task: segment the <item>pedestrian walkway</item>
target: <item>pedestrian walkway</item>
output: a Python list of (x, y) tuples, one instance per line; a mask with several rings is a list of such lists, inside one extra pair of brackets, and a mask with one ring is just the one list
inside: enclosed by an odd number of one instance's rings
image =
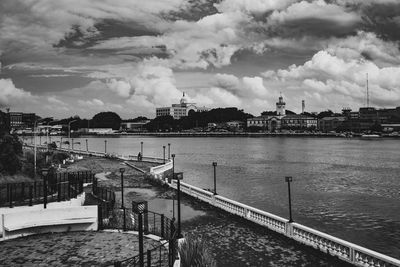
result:
[[(113, 232), (104, 232), (78, 232), (47, 234), (43, 234), (26, 237), (0, 242), (0, 266), (97, 266), (112, 266), (114, 261), (129, 258), (138, 254), (138, 236), (133, 234)], [(159, 245), (160, 243), (151, 239), (145, 239), (144, 250), (150, 249)]]

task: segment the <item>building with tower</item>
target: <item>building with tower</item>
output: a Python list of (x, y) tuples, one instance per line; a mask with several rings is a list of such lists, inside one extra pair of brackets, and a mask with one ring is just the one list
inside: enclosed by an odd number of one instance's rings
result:
[(162, 107), (156, 108), (156, 117), (165, 116), (171, 116), (175, 119), (179, 119), (183, 117), (188, 116), (190, 112), (201, 112), (208, 111), (209, 109), (205, 107), (197, 107), (195, 103), (188, 103), (187, 99), (185, 96), (185, 92), (183, 92), (183, 95), (181, 99), (179, 104), (174, 104), (173, 103), (171, 107)]
[(283, 98), (281, 94), (280, 96), (277, 103), (276, 104), (276, 110), (277, 116), (285, 116), (286, 113), (285, 108), (286, 103), (283, 100)]
[(267, 115), (263, 115), (256, 117), (247, 119), (247, 127), (258, 127), (265, 131), (275, 132), (273, 131), (278, 130), (281, 128), (281, 120), (286, 114), (286, 104), (283, 100), (283, 98), (281, 94), (279, 98), (278, 97), (278, 102), (276, 102), (276, 111), (271, 114)]

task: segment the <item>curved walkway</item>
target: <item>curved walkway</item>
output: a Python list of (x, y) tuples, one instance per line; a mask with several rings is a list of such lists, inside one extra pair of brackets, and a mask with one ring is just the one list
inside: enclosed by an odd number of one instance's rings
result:
[[(113, 266), (114, 261), (118, 259), (125, 259), (138, 254), (138, 236), (133, 234), (113, 232), (104, 232), (75, 232), (65, 233), (43, 234), (26, 237), (0, 242), (0, 266)], [(160, 243), (151, 239), (145, 239), (145, 251), (159, 245)]]

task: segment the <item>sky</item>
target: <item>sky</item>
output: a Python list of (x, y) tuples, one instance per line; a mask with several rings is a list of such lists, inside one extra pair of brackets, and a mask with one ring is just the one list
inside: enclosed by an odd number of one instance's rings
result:
[(312, 112), (330, 109), (340, 112), (343, 107), (355, 109), (366, 105), (366, 86), (368, 73), (370, 106), (384, 108), (400, 106), (400, 0), (125, 0), (0, 0), (0, 110), (8, 108), (12, 111), (34, 112), (43, 117), (63, 118), (77, 115), (85, 119), (103, 111), (114, 111), (124, 119), (140, 116), (155, 117), (155, 108), (178, 103), (184, 91), (189, 101), (209, 108), (236, 107), (256, 116), (266, 110), (273, 110), (280, 94), (284, 97), (286, 108), (296, 112), (301, 112), (301, 101), (305, 99), (306, 111)]

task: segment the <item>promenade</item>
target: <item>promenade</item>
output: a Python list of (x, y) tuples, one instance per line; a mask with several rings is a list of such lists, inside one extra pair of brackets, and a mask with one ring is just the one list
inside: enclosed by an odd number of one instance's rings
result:
[[(131, 257), (133, 255), (138, 254), (138, 236), (134, 234), (114, 232), (99, 231), (101, 232), (77, 232), (46, 234), (36, 235), (5, 241), (1, 243), (0, 256), (0, 266), (24, 266), (28, 267), (35, 266), (113, 266), (114, 261)], [(160, 244), (159, 242), (145, 238), (145, 250), (150, 249)]]

